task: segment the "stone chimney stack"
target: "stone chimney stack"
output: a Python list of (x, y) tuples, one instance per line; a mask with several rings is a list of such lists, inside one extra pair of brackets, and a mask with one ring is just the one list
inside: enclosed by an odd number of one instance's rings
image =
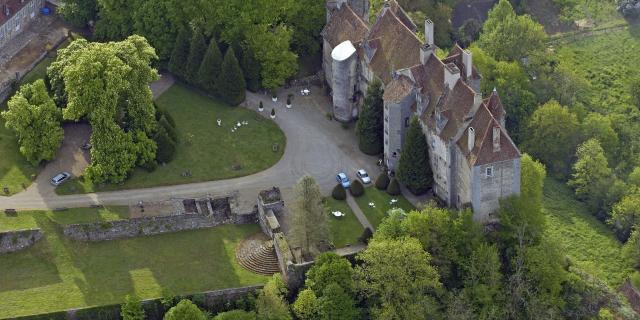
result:
[(470, 153), (474, 148), (475, 146), (475, 130), (473, 127), (469, 127), (468, 130), (468, 149)]
[(430, 19), (426, 19), (425, 22), (425, 29), (424, 31), (426, 43), (427, 44), (431, 46), (435, 46), (434, 39), (434, 24)]
[(431, 55), (435, 54), (435, 45), (423, 44), (420, 48), (420, 61), (422, 65), (425, 65), (426, 63), (429, 59)]
[(444, 70), (444, 83), (446, 87), (447, 85), (449, 89), (452, 90), (457, 82), (460, 78), (460, 71), (458, 67), (453, 63), (449, 63), (445, 65)]
[(493, 152), (499, 152), (501, 147), (500, 139), (501, 135), (501, 131), (500, 127), (496, 126), (494, 126), (493, 129)]
[(471, 77), (473, 68), (472, 59), (472, 54), (471, 52), (467, 50), (463, 50), (462, 53), (463, 63), (465, 67), (466, 77), (467, 80)]

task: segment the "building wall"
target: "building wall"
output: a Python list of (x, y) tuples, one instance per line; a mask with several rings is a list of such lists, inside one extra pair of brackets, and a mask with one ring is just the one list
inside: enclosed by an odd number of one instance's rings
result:
[(413, 92), (397, 103), (384, 103), (384, 154), (387, 161), (387, 165), (390, 170), (395, 170), (398, 162), (404, 141), (406, 131), (408, 127), (412, 113), (411, 106), (413, 105), (415, 93)]
[(332, 88), (332, 74), (333, 76), (332, 67), (332, 62), (331, 53), (333, 49), (329, 43), (329, 42), (323, 39), (323, 61), (322, 63), (326, 81), (330, 88), (331, 86)]
[(462, 152), (456, 143), (454, 151), (456, 152), (456, 159), (461, 160), (455, 162), (455, 170), (453, 170), (453, 174), (455, 174), (455, 181), (456, 199), (452, 199), (453, 204), (458, 208), (464, 208), (470, 206), (472, 201), (471, 196), (471, 179), (472, 181), (471, 169)]
[[(496, 219), (491, 213), (495, 212), (499, 207), (499, 199), (510, 196), (520, 194), (520, 158), (484, 165), (473, 167), (472, 180), (472, 205), (474, 213), (474, 220), (484, 222), (489, 222)], [(493, 177), (486, 177), (486, 171), (488, 167), (492, 167)]]
[(356, 71), (358, 56), (355, 52), (350, 57), (342, 61), (332, 59), (332, 75), (333, 107), (334, 118), (339, 121), (347, 122), (352, 120), (352, 113), (354, 104), (352, 100), (355, 91), (357, 75)]
[(0, 27), (0, 48), (4, 46), (9, 41), (15, 37), (27, 27), (32, 22), (38, 17), (40, 8), (44, 6), (44, 0), (32, 0), (20, 10), (18, 12), (14, 13), (10, 20), (9, 20)]
[(434, 131), (427, 129), (426, 131), (428, 146), (429, 144), (429, 156), (434, 178), (433, 191), (438, 197), (448, 203), (449, 203), (449, 181), (450, 169), (449, 165), (450, 161), (450, 155), (448, 152), (448, 144), (437, 135)]

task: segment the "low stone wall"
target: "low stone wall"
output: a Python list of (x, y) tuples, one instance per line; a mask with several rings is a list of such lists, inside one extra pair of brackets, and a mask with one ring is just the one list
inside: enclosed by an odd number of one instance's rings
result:
[(43, 235), (42, 231), (39, 229), (31, 229), (29, 230), (24, 230), (12, 231), (0, 233), (0, 254), (3, 254), (17, 251), (22, 250), (31, 246), (41, 239)]
[(63, 234), (75, 240), (86, 241), (100, 241), (151, 235), (189, 230), (193, 230), (205, 228), (209, 228), (224, 224), (241, 224), (252, 223), (256, 220), (255, 216), (243, 215), (241, 217), (234, 215), (224, 220), (216, 219), (213, 217), (195, 213), (188, 213), (179, 215), (152, 217), (146, 217), (95, 223), (81, 224), (74, 224), (63, 227)]

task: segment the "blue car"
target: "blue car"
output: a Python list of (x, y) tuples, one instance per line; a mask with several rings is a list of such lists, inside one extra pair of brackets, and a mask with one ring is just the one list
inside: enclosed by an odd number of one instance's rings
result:
[(349, 188), (350, 186), (350, 181), (346, 174), (341, 172), (337, 174), (336, 179), (344, 188)]

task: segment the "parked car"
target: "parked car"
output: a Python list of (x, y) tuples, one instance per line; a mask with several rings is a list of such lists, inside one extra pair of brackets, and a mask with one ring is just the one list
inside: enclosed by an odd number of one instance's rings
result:
[(336, 179), (344, 188), (349, 188), (350, 186), (350, 181), (346, 174), (341, 172), (337, 174)]
[(55, 186), (59, 186), (60, 185), (66, 181), (71, 177), (71, 174), (67, 172), (61, 172), (54, 176), (51, 180), (51, 184)]
[(368, 174), (364, 169), (361, 169), (356, 172), (356, 176), (360, 179), (363, 184), (367, 184), (371, 183), (371, 180)]

